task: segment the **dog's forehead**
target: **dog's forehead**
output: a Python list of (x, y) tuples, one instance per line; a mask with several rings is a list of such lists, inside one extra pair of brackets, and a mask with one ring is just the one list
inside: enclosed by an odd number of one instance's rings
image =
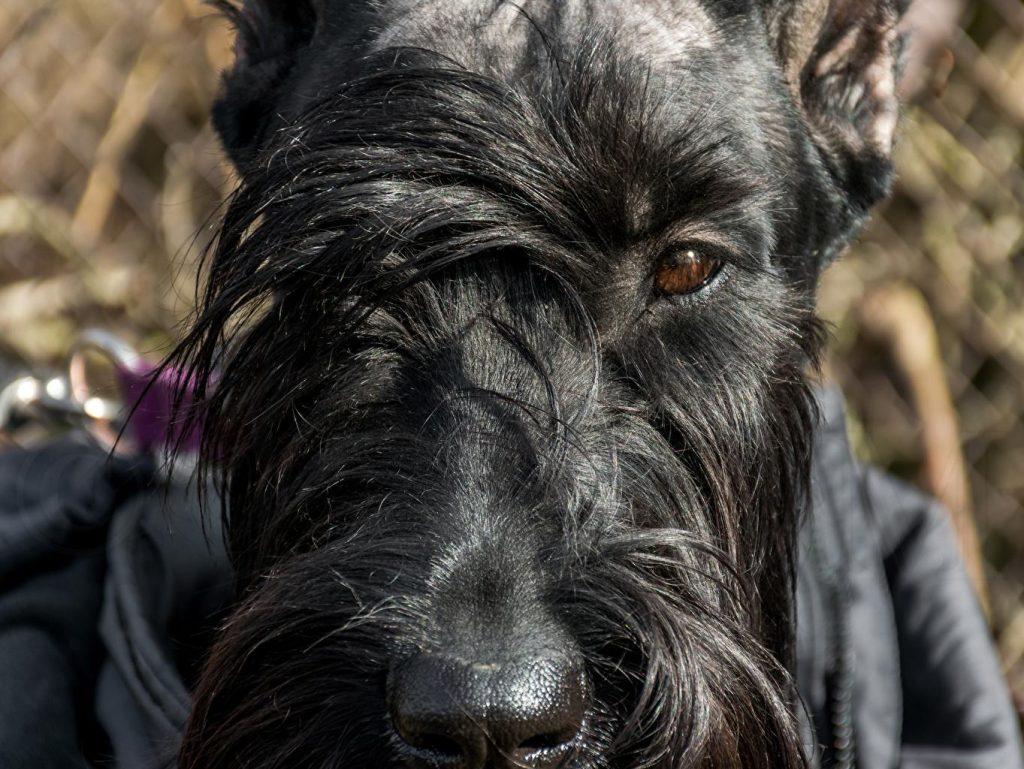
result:
[(698, 0), (388, 0), (379, 4), (380, 22), (372, 47), (378, 50), (394, 46), (413, 46), (434, 50), (464, 63), (467, 57), (483, 55), (490, 67), (515, 69), (527, 55), (536, 30), (540, 29), (564, 42), (581, 41), (597, 32), (611, 33), (653, 63), (679, 63), (696, 50), (713, 48), (719, 39), (711, 12)]

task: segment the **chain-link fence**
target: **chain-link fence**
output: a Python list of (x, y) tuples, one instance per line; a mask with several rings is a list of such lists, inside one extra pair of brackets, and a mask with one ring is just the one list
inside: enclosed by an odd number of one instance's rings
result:
[[(854, 253), (830, 272), (821, 291), (822, 306), (835, 331), (828, 373), (841, 382), (850, 400), (852, 430), (861, 456), (923, 486), (943, 499), (953, 511), (969, 552), (974, 520), (985, 561), (975, 564), (989, 585), (992, 619), (1011, 682), (1024, 694), (1024, 260), (1024, 6), (1017, 0), (917, 0), (927, 8), (917, 22), (936, 45), (919, 47), (912, 79), (920, 95), (909, 109), (899, 153), (900, 188)], [(207, 224), (231, 179), (207, 124), (208, 107), (216, 88), (216, 72), (230, 60), (231, 38), (225, 24), (198, 0), (5, 0), (0, 9), (0, 357), (47, 363), (61, 357), (77, 328), (98, 324), (126, 334), (147, 350), (164, 350), (191, 304), (194, 278), (190, 245), (209, 236)]]
[(6, 0), (0, 6), (0, 319), (0, 344), (23, 356), (43, 360), (61, 355), (76, 329), (87, 323), (100, 323), (145, 339), (144, 343), (157, 348), (172, 336), (194, 293), (187, 251), (228, 186), (226, 166), (206, 122), (218, 70), (230, 60), (230, 35), (225, 24), (198, 0)]

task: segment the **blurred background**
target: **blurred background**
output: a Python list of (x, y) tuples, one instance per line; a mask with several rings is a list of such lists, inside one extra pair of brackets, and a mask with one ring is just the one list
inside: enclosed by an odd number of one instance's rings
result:
[[(829, 272), (821, 291), (822, 311), (834, 331), (826, 375), (840, 383), (849, 400), (851, 433), (860, 456), (926, 489), (947, 503), (991, 620), (1009, 679), (1024, 713), (1024, 211), (1024, 4), (1019, 0), (917, 0), (907, 23), (916, 30), (905, 87), (909, 104), (897, 158), (901, 181), (894, 197), (847, 259)], [(206, 121), (219, 71), (231, 61), (232, 40), (227, 25), (199, 0), (4, 0), (0, 8), (0, 371), (58, 365), (78, 330), (95, 324), (122, 334), (146, 351), (159, 356), (178, 334), (194, 299), (195, 264), (232, 177)]]

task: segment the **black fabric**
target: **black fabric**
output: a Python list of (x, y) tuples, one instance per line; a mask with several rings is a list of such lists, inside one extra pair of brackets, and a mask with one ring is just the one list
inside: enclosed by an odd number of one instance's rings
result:
[(1006, 742), (1005, 735), (1015, 729), (998, 661), (991, 652), (986, 627), (969, 580), (961, 564), (947, 512), (912, 489), (876, 471), (866, 471), (865, 489), (879, 534), (898, 632), (903, 695), (902, 768), (911, 769), (958, 767), (1020, 767), (1019, 744)]
[[(192, 487), (161, 483), (146, 462), (109, 461), (101, 453), (73, 440), (30, 451), (10, 450), (0, 454), (0, 769), (123, 768), (170, 767), (189, 708), (188, 690), (210, 636), (232, 599), (231, 576), (215, 514), (201, 519)], [(988, 633), (960, 563), (945, 512), (914, 490), (855, 463), (846, 440), (841, 399), (831, 391), (821, 397), (823, 415), (814, 464), (812, 509), (803, 528), (798, 578), (798, 684), (806, 706), (807, 742), (819, 765), (876, 769), (1024, 769), (1018, 726)]]
[(124, 498), (136, 493), (148, 477), (144, 469), (131, 463), (109, 462), (97, 450), (80, 443), (61, 443), (30, 452), (9, 451), (0, 456), (0, 767), (7, 769), (78, 769), (87, 765), (85, 755), (104, 753), (102, 733), (95, 722), (92, 697), (104, 651), (96, 630), (101, 609), (106, 563), (107, 523)]
[(152, 487), (127, 502), (116, 514), (111, 526), (107, 555), (108, 570), (99, 629), (107, 654), (102, 667), (96, 704), (98, 719), (111, 738), (118, 767), (171, 767), (190, 707), (188, 684), (212, 632), (234, 594), (217, 511), (203, 524), (195, 494), (189, 487), (175, 484), (166, 489)]
[(947, 512), (915, 489), (855, 462), (847, 440), (842, 398), (831, 389), (820, 396), (822, 422), (817, 437), (812, 480), (812, 508), (801, 533), (801, 559), (798, 569), (798, 618), (797, 681), (815, 737), (810, 738), (820, 765), (874, 769), (1022, 769), (1023, 765), (1019, 726), (985, 622), (958, 554)]
[[(842, 404), (837, 394), (828, 390), (819, 400), (823, 419), (817, 438), (812, 474), (812, 510), (802, 529), (801, 556), (798, 574), (798, 685), (814, 717), (819, 743), (827, 746), (824, 764), (844, 767), (853, 765), (883, 769), (898, 766), (900, 737), (900, 680), (896, 635), (875, 528), (868, 525), (860, 475), (847, 444)], [(841, 707), (840, 719), (845, 726), (834, 723)]]

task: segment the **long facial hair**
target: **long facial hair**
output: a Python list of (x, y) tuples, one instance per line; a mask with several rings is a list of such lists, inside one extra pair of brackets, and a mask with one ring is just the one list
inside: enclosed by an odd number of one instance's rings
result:
[[(331, 94), (274, 137), (229, 203), (193, 328), (176, 354), (204, 395), (204, 468), (217, 474), (228, 502), (227, 531), (239, 585), (239, 606), (220, 634), (201, 677), (180, 760), (182, 768), (396, 766), (382, 690), (390, 659), (429, 642), (433, 624), (430, 570), (447, 553), (441, 524), (465, 450), (446, 447), (486, 417), (501, 426), (501, 469), (492, 460), (477, 476), (503, 500), (514, 500), (539, 553), (529, 589), (568, 624), (586, 660), (595, 700), (583, 748), (569, 765), (580, 768), (804, 767), (791, 682), (794, 540), (806, 488), (814, 408), (803, 373), (820, 346), (810, 298), (755, 265), (739, 265), (742, 301), (727, 302), (696, 324), (660, 316), (626, 324), (603, 324), (615, 301), (600, 278), (613, 273), (631, 225), (620, 191), (642, 177), (709, 212), (741, 209), (747, 197), (779, 195), (764, 175), (725, 173), (731, 143), (703, 113), (668, 137), (657, 133), (663, 110), (642, 67), (619, 61), (609, 47), (595, 42), (517, 88), (416, 51), (389, 52), (372, 72)], [(496, 374), (483, 362), (489, 351), (508, 364)], [(735, 215), (730, 224), (753, 231), (762, 223)]]

